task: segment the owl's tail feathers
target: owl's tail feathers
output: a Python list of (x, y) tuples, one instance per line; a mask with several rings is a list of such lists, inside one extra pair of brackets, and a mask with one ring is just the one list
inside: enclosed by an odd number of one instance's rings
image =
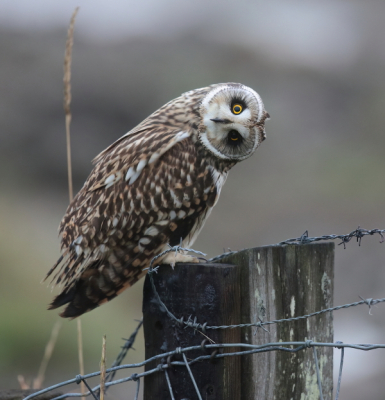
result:
[(60, 316), (66, 318), (75, 318), (89, 311), (110, 300), (137, 281), (139, 277), (132, 277), (127, 278), (122, 271), (118, 271), (107, 261), (95, 261), (95, 262), (87, 268), (75, 282), (65, 287), (61, 293), (55, 297), (49, 307), (50, 310), (68, 304)]
[[(51, 303), (48, 308), (50, 310), (55, 309), (64, 305), (71, 302), (74, 299), (76, 291), (76, 285), (73, 285), (73, 286), (62, 291), (59, 295), (55, 297)], [(77, 309), (75, 309), (68, 313), (74, 315), (63, 315), (67, 313), (65, 312), (61, 313), (60, 315), (64, 317), (73, 317), (73, 318), (81, 314), (74, 312)]]
[(84, 281), (79, 281), (71, 286), (63, 290), (59, 295), (55, 297), (47, 309), (52, 310), (67, 304), (67, 306), (62, 313), (58, 314), (64, 318), (75, 318), (95, 308), (99, 305), (98, 299), (94, 297), (90, 298), (87, 294), (91, 294), (91, 291), (96, 292), (95, 287), (90, 290), (86, 285)]

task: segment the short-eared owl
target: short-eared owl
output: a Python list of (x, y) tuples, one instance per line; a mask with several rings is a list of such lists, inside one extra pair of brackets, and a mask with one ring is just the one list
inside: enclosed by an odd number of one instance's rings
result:
[[(261, 98), (254, 90), (236, 82), (213, 85), (187, 92), (163, 106), (97, 156), (94, 161), (95, 166), (84, 185), (69, 206), (60, 224), (62, 256), (49, 272), (47, 278), (55, 271), (54, 282), (63, 286), (62, 291), (51, 303), (50, 310), (68, 304), (60, 316), (67, 317), (76, 317), (110, 300), (141, 278), (153, 257), (169, 247), (180, 243), (187, 248), (193, 244), (218, 199), (229, 170), (237, 163), (251, 156), (265, 138), (265, 121), (269, 116), (265, 110)], [(175, 261), (187, 261), (188, 257), (180, 254)]]

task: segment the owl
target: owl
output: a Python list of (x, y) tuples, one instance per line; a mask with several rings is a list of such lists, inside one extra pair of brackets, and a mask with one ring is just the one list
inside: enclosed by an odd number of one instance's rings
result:
[[(186, 249), (192, 246), (217, 201), (230, 169), (239, 162), (251, 156), (265, 138), (265, 121), (269, 118), (260, 96), (252, 89), (239, 83), (225, 83), (194, 90), (185, 93), (161, 107), (133, 129), (112, 144), (94, 159), (94, 168), (83, 186), (68, 207), (59, 227), (62, 255), (48, 273), (46, 279), (55, 272), (52, 282), (62, 287), (61, 293), (50, 303), (49, 310), (66, 305), (61, 317), (75, 318), (112, 299), (139, 280), (146, 272), (152, 258), (171, 246), (182, 244)], [(170, 253), (157, 263), (197, 262), (196, 258), (183, 254)]]

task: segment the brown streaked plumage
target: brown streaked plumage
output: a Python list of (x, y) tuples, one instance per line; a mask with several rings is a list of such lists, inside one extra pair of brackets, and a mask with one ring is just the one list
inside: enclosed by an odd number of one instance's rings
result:
[(186, 247), (192, 245), (217, 200), (230, 168), (240, 161), (250, 156), (265, 138), (264, 121), (269, 117), (258, 94), (248, 87), (234, 83), (218, 84), (188, 92), (166, 104), (97, 156), (94, 161), (95, 166), (84, 185), (69, 206), (60, 224), (62, 256), (47, 274), (47, 278), (55, 271), (53, 280), (56, 284), (63, 285), (62, 292), (51, 302), (50, 309), (68, 304), (60, 316), (67, 317), (76, 317), (113, 298), (142, 277), (152, 258), (167, 248), (167, 244), (174, 245), (181, 243)]

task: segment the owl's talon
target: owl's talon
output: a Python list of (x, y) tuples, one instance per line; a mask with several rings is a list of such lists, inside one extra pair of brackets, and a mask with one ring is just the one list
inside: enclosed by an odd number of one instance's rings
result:
[(162, 261), (161, 263), (164, 264), (169, 264), (174, 269), (176, 263), (199, 263), (199, 258), (193, 256), (180, 253), (174, 254), (176, 253), (168, 253)]

